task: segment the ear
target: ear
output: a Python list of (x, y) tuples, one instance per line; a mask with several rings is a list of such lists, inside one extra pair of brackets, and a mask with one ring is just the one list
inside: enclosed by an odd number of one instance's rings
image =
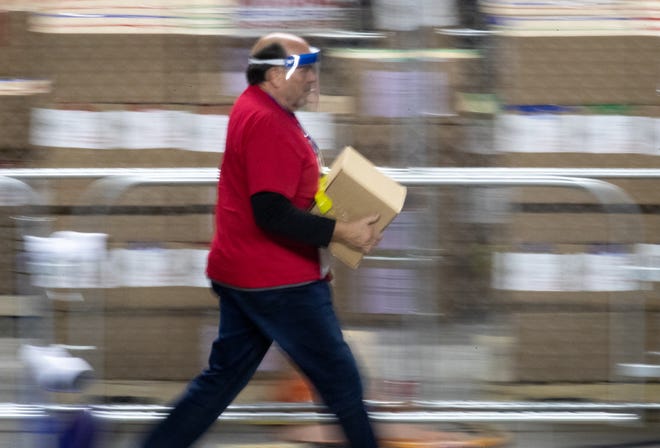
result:
[(274, 87), (278, 88), (281, 87), (282, 83), (286, 81), (285, 78), (285, 71), (283, 67), (271, 67), (266, 73), (266, 80), (271, 83)]

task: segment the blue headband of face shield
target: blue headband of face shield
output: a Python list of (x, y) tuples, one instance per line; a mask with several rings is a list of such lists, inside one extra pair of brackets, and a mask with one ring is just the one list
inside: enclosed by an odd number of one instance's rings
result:
[(291, 55), (282, 59), (258, 59), (251, 56), (248, 60), (248, 64), (261, 64), (278, 66), (282, 66), (288, 69), (285, 79), (289, 79), (297, 68), (301, 66), (310, 65), (318, 62), (320, 54), (320, 49), (314, 47), (310, 47), (310, 52), (308, 53)]

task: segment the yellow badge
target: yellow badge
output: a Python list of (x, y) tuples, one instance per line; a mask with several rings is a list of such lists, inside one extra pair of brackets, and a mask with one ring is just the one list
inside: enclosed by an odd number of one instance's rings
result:
[(327, 183), (327, 176), (322, 176), (319, 181), (319, 186), (318, 190), (315, 195), (314, 199), (317, 206), (321, 214), (325, 214), (330, 211), (333, 205), (332, 200), (326, 193)]

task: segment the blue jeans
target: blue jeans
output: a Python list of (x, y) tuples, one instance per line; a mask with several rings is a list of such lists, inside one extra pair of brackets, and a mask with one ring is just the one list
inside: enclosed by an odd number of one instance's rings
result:
[(336, 415), (351, 448), (373, 448), (377, 446), (363, 401), (362, 383), (354, 357), (344, 339), (332, 303), (328, 282), (320, 281), (309, 284), (279, 289), (252, 291), (238, 290), (213, 283), (212, 287), (220, 298), (220, 321), (218, 337), (212, 344), (208, 367), (192, 381), (167, 418), (161, 422), (147, 438), (143, 448), (181, 448), (190, 446), (210, 427), (250, 380), (274, 340), (280, 346), (310, 380), (330, 411)]

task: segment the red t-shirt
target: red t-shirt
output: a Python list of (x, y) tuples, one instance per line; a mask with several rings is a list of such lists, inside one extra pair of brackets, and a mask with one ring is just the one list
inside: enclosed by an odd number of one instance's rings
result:
[(221, 167), (215, 216), (215, 230), (208, 259), (207, 274), (210, 279), (223, 284), (240, 288), (266, 288), (304, 283), (321, 279), (318, 248), (265, 233), (256, 225), (250, 201), (251, 195), (264, 191), (278, 193), (289, 199), (295, 207), (307, 210), (310, 206), (318, 187), (319, 167), (315, 153), (293, 113), (287, 111), (258, 86), (249, 86), (237, 100), (230, 115), (225, 151)]

